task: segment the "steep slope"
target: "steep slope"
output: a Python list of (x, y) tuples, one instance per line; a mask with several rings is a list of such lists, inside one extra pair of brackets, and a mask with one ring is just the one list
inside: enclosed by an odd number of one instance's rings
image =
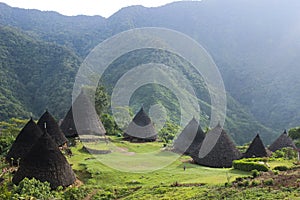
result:
[[(117, 83), (123, 75), (135, 67), (151, 63), (158, 63), (163, 64), (181, 72), (187, 80), (189, 80), (196, 94), (201, 111), (199, 115), (201, 126), (205, 127), (209, 126), (209, 121), (211, 109), (210, 95), (202, 76), (196, 72), (194, 68), (184, 59), (170, 52), (150, 48), (130, 52), (115, 60), (107, 69), (104, 73), (101, 82), (106, 86), (108, 94), (111, 94)], [(147, 113), (151, 106), (158, 104), (162, 105), (166, 110), (167, 118), (178, 124), (181, 119), (180, 103), (177, 95), (174, 91), (180, 91), (182, 86), (175, 78), (172, 85), (175, 89), (175, 90), (162, 85), (153, 83), (144, 85), (138, 88), (132, 95), (129, 102), (131, 107), (136, 111), (143, 105)], [(261, 133), (262, 138), (268, 143), (266, 138), (271, 138), (274, 133), (271, 129), (262, 125), (237, 102), (227, 93), (227, 115), (225, 124), (226, 130), (228, 130), (230, 136), (234, 139), (236, 143), (241, 144), (251, 141), (257, 131)], [(166, 77), (172, 77), (171, 71), (163, 71), (162, 69), (161, 73), (167, 73)], [(127, 83), (123, 87), (120, 91), (126, 91)], [(187, 118), (189, 119), (193, 117), (191, 113)], [(121, 83), (118, 87), (122, 87)], [(190, 107), (183, 109), (191, 109)]]
[[(199, 42), (210, 52), (221, 72), (228, 94), (228, 118), (225, 128), (229, 128), (232, 136), (238, 133), (242, 126), (247, 128), (253, 134), (259, 130), (263, 140), (265, 130), (260, 128), (267, 126), (276, 131), (299, 125), (300, 117), (300, 96), (296, 88), (300, 86), (299, 54), (300, 50), (299, 36), (300, 2), (296, 0), (248, 0), (244, 1), (232, 0), (204, 0), (199, 2), (178, 2), (155, 8), (145, 8), (141, 6), (132, 6), (121, 10), (109, 18), (79, 16), (75, 17), (66, 17), (53, 12), (43, 12), (31, 10), (12, 8), (4, 4), (0, 4), (0, 24), (15, 26), (40, 39), (64, 45), (73, 50), (79, 55), (83, 57), (97, 44), (112, 35), (131, 28), (153, 26), (170, 28), (187, 34)], [(17, 105), (20, 100), (13, 95), (4, 96)], [(23, 111), (19, 105), (13, 108), (19, 112)], [(255, 135), (251, 135), (248, 141)], [(262, 122), (264, 126), (257, 122)]]
[(16, 29), (0, 26), (0, 54), (1, 60), (0, 64), (1, 70), (0, 78), (1, 92), (1, 107), (5, 108), (0, 110), (1, 113), (0, 118), (2, 120), (12, 117), (17, 117), (28, 116), (32, 113), (38, 116), (48, 107), (57, 116), (63, 116), (71, 100), (71, 94), (74, 77), (77, 69), (80, 63), (79, 59), (69, 50), (57, 45), (36, 40)]
[(260, 121), (276, 130), (297, 125), (300, 120), (300, 96), (296, 89), (300, 84), (300, 80), (296, 77), (300, 75), (299, 60), (300, 45), (299, 41), (300, 31), (299, 27), (300, 12), (300, 2), (295, 0), (284, 1), (280, 0), (265, 0), (261, 1), (255, 0), (240, 1), (234, 0), (223, 1), (219, 0), (207, 0), (199, 2), (177, 2), (162, 7), (149, 9), (138, 6), (131, 7), (123, 9), (108, 19), (110, 28), (120, 27), (124, 30), (134, 27), (154, 26), (170, 28), (186, 33), (202, 44), (212, 55), (222, 74), (228, 92)]

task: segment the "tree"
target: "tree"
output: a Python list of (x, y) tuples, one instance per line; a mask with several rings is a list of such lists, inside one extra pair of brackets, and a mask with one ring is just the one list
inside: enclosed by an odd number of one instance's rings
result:
[(291, 128), (288, 132), (289, 138), (290, 136), (293, 140), (297, 140), (300, 139), (300, 127), (294, 127), (296, 128)]
[(108, 112), (109, 104), (109, 97), (104, 87), (105, 86), (99, 85), (96, 90), (95, 95), (95, 106), (96, 112), (100, 115)]
[(113, 116), (107, 113), (105, 113), (101, 115), (101, 120), (106, 130), (107, 135), (119, 135), (123, 132), (122, 131), (118, 126), (113, 117)]
[(167, 120), (164, 125), (162, 129), (160, 130), (158, 134), (160, 138), (163, 142), (167, 144), (168, 143), (174, 139), (175, 135), (179, 132), (180, 128), (180, 126), (177, 126), (179, 125), (173, 123), (169, 120)]
[(294, 127), (296, 128), (292, 128), (288, 131), (288, 135), (294, 140), (295, 145), (299, 148), (300, 148), (300, 127)]
[(88, 86), (84, 86), (82, 89), (85, 93), (91, 99), (89, 100), (94, 100), (95, 106), (96, 111), (98, 115), (100, 115), (108, 112), (109, 104), (109, 97), (105, 90), (104, 86), (100, 85), (96, 88), (96, 91), (94, 87)]

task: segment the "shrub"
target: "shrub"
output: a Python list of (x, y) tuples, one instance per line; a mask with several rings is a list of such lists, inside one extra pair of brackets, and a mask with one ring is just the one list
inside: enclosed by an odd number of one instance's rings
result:
[(250, 171), (254, 170), (261, 171), (268, 171), (268, 167), (263, 164), (241, 160), (237, 160), (233, 161), (233, 167), (236, 169), (244, 171)]
[(289, 168), (286, 166), (277, 166), (273, 169), (275, 170), (282, 171), (287, 171)]
[(279, 171), (277, 170), (273, 170), (274, 175), (278, 175), (279, 173)]
[(244, 180), (242, 181), (237, 183), (238, 186), (241, 187), (245, 187), (249, 186), (249, 180)]
[(258, 175), (259, 176), (260, 173), (259, 172), (257, 169), (255, 169), (251, 171), (253, 179), (254, 177), (255, 179)]
[(264, 185), (270, 186), (274, 184), (273, 178), (272, 180), (271, 178), (269, 179), (263, 180)]
[(241, 177), (237, 177), (235, 181), (238, 182), (243, 180), (243, 178)]
[(100, 191), (96, 193), (92, 198), (92, 200), (105, 200), (116, 199), (116, 197), (113, 193), (112, 191)]
[(251, 186), (257, 186), (261, 183), (258, 181), (254, 180), (251, 182)]
[(8, 186), (6, 182), (5, 184), (1, 185), (0, 190), (0, 199), (10, 199), (12, 194), (11, 193), (8, 189)]
[(83, 199), (87, 196), (89, 191), (87, 190), (89, 189), (83, 188), (77, 188), (73, 187), (75, 188), (71, 188), (64, 192), (64, 196), (63, 194), (64, 199), (71, 200)]
[(283, 148), (274, 152), (273, 151), (272, 158), (281, 158), (290, 160), (297, 159), (297, 153), (294, 149), (290, 147), (285, 147), (287, 148)]
[(52, 195), (51, 190), (50, 183), (46, 182), (40, 182), (40, 181), (33, 178), (33, 179), (24, 178), (18, 185), (18, 186), (15, 185), (13, 189), (14, 198), (15, 197), (21, 199), (23, 198), (28, 199), (34, 198), (41, 199), (52, 199), (53, 197), (53, 193)]

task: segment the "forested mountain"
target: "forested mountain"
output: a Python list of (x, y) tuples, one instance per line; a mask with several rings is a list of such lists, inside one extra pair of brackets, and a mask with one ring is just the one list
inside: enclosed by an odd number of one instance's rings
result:
[[(13, 109), (15, 113), (25, 114), (29, 112), (40, 113), (46, 106), (53, 108), (57, 117), (62, 117), (65, 105), (71, 103), (68, 95), (72, 89), (72, 81), (80, 62), (92, 48), (105, 39), (117, 33), (131, 28), (152, 26), (170, 28), (187, 34), (204, 46), (212, 56), (220, 70), (228, 93), (228, 115), (226, 126), (234, 139), (239, 143), (249, 141), (259, 130), (265, 143), (270, 143), (273, 138), (269, 136), (276, 130), (278, 134), (282, 129), (300, 125), (300, 95), (297, 89), (300, 85), (299, 75), (300, 33), (300, 2), (296, 0), (247, 0), (243, 1), (233, 0), (204, 0), (200, 2), (178, 2), (155, 8), (147, 8), (140, 6), (134, 6), (122, 9), (107, 19), (97, 16), (91, 17), (85, 16), (67, 17), (54, 12), (43, 12), (35, 10), (12, 8), (4, 4), (0, 4), (0, 25), (5, 26), (10, 26), (15, 28), (2, 27), (0, 40), (1, 72), (1, 112), (6, 109)], [(3, 104), (8, 101), (15, 105), (11, 108)], [(28, 55), (24, 55), (25, 49), (36, 49), (36, 51), (27, 51)], [(58, 82), (59, 89), (54, 87), (53, 82)], [(42, 73), (42, 77), (38, 75), (33, 79), (35, 73)], [(66, 103), (60, 104), (54, 104), (62, 101)], [(141, 99), (134, 104), (140, 104)], [(136, 59), (135, 63), (142, 62)], [(118, 71), (122, 71), (119, 66)]]
[(53, 44), (37, 40), (13, 28), (3, 27), (0, 26), (0, 56), (1, 60), (0, 65), (0, 83), (1, 87), (0, 100), (0, 115), (2, 120), (12, 117), (31, 116), (29, 115), (38, 116), (47, 108), (58, 116), (63, 116), (71, 102), (71, 93), (75, 75), (80, 64), (80, 60), (76, 55), (66, 48)]

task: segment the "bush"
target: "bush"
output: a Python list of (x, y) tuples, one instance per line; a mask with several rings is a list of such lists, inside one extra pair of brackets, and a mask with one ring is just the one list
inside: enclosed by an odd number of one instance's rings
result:
[(50, 183), (46, 182), (40, 182), (40, 181), (33, 178), (33, 179), (24, 178), (18, 185), (18, 186), (15, 185), (12, 192), (14, 195), (12, 196), (18, 199), (24, 199), (22, 198), (29, 199), (33, 198), (42, 199), (53, 199), (53, 195), (51, 192), (51, 190)]
[(64, 192), (64, 199), (68, 200), (72, 200), (83, 199), (87, 196), (89, 191), (87, 190), (89, 189), (83, 188), (79, 187), (81, 188), (71, 188)]
[(278, 175), (279, 173), (279, 171), (277, 170), (273, 170), (274, 175)]
[(259, 176), (260, 173), (259, 172), (257, 169), (255, 169), (251, 171), (253, 179), (254, 177), (255, 179), (258, 175)]
[(8, 189), (8, 186), (6, 182), (5, 184), (1, 185), (0, 190), (0, 199), (10, 199), (12, 194), (11, 193)]
[(234, 162), (233, 160), (233, 165), (234, 169), (236, 169), (244, 171), (250, 171), (254, 170), (261, 171), (268, 171), (268, 167), (263, 164), (241, 160), (235, 160)]
[(254, 180), (251, 182), (251, 186), (257, 186), (261, 183), (258, 181)]
[(122, 131), (118, 126), (118, 125), (115, 120), (113, 116), (109, 114), (106, 113), (101, 115), (101, 120), (105, 128), (107, 133), (105, 134), (109, 135), (122, 136)]
[(167, 120), (164, 125), (163, 127), (158, 133), (159, 138), (166, 144), (170, 143), (174, 138), (179, 131), (181, 127), (176, 124), (168, 120)]
[(282, 171), (287, 171), (289, 168), (286, 166), (277, 166), (273, 169), (275, 170)]
[(267, 180), (263, 180), (264, 185), (270, 186), (274, 184), (274, 183), (273, 179), (265, 179)]
[(112, 191), (100, 191), (96, 193), (92, 198), (92, 200), (105, 200), (116, 199), (116, 197), (113, 193)]
[(290, 160), (294, 160), (297, 159), (297, 153), (294, 149), (290, 147), (285, 147), (287, 148), (283, 148), (274, 152), (273, 151), (272, 158), (277, 158), (275, 159), (281, 158)]
[(241, 187), (245, 187), (249, 186), (250, 183), (249, 180), (245, 180), (241, 179), (243, 180), (237, 182), (237, 186)]

